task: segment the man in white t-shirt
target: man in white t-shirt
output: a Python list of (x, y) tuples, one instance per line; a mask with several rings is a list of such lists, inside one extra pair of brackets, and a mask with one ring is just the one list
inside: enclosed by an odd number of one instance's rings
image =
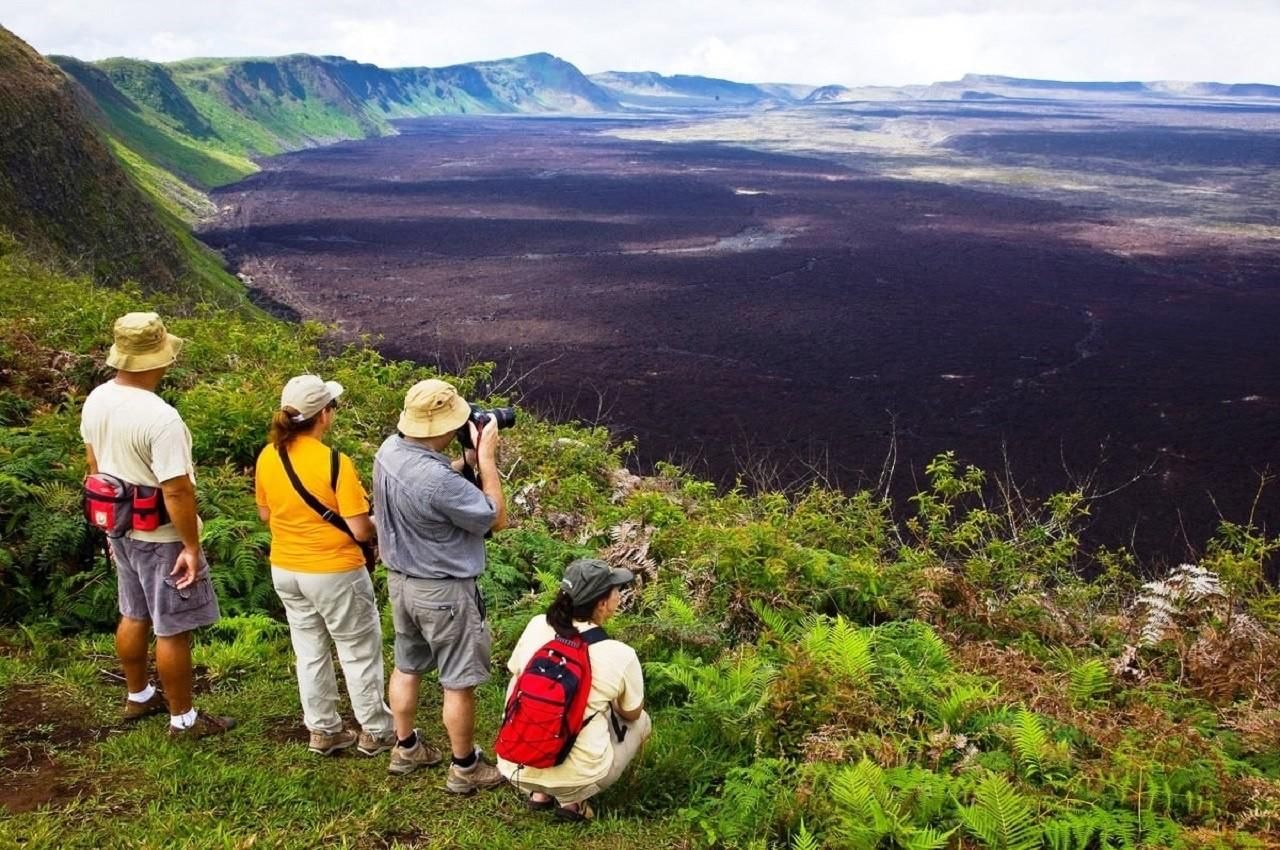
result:
[[(179, 353), (184, 340), (168, 333), (157, 313), (130, 313), (117, 320), (107, 365), (118, 370), (114, 379), (94, 388), (84, 403), (81, 425), (89, 472), (111, 474), (132, 485), (161, 488), (166, 516), (155, 530), (135, 530), (108, 540), (118, 579), (118, 603), (121, 616), (116, 635), (116, 646), (128, 691), (123, 720), (130, 722), (168, 710), (171, 737), (196, 738), (228, 731), (235, 721), (198, 712), (192, 706), (191, 630), (217, 622), (220, 611), (200, 542), (191, 436), (177, 411), (154, 392)], [(147, 661), (150, 632), (156, 634), (156, 664), (164, 694), (148, 681)]]

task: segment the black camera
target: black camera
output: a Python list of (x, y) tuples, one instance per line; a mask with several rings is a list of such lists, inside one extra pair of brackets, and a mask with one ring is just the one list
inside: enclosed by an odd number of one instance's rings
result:
[(473, 422), (478, 432), (482, 430), (491, 418), (495, 420), (499, 429), (505, 429), (514, 425), (516, 420), (516, 409), (511, 407), (496, 408), (487, 410), (471, 404), (471, 412), (467, 422), (457, 429), (458, 440), (465, 449), (474, 449), (469, 428)]

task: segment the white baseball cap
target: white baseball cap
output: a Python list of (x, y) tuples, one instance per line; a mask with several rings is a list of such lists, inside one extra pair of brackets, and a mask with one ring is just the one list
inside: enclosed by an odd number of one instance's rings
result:
[(317, 375), (305, 374), (291, 378), (285, 386), (281, 394), (281, 407), (291, 411), (291, 419), (296, 422), (303, 422), (315, 416), (344, 393), (344, 387), (336, 381), (325, 381)]

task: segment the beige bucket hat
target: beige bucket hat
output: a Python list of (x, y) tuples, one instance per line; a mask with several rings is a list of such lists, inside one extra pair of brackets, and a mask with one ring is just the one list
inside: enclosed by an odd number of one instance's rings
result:
[(317, 414), (344, 393), (344, 387), (336, 381), (325, 381), (321, 377), (311, 374), (305, 374), (292, 377), (284, 388), (281, 395), (281, 408), (296, 411), (291, 417), (295, 422), (304, 422)]
[(429, 379), (416, 383), (406, 394), (404, 406), (398, 425), (399, 431), (407, 437), (426, 438), (440, 436), (455, 430), (467, 421), (471, 412), (470, 406), (450, 383), (437, 379)]
[(106, 360), (108, 366), (126, 372), (141, 372), (168, 366), (175, 362), (184, 342), (182, 338), (168, 333), (158, 314), (154, 312), (131, 312), (117, 319), (113, 329), (114, 342)]

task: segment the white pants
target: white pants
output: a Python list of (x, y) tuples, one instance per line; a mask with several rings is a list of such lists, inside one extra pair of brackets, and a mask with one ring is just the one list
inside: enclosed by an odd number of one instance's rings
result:
[(313, 732), (335, 733), (344, 727), (337, 710), (338, 692), (331, 650), (336, 646), (354, 715), (364, 731), (381, 738), (393, 732), (393, 721), (384, 697), (384, 667), (380, 617), (369, 573), (363, 568), (337, 573), (304, 573), (272, 567), (273, 585), (285, 608), (295, 655), (300, 698), (306, 727)]
[(653, 730), (648, 712), (643, 712), (636, 720), (632, 722), (618, 721), (626, 728), (624, 740), (619, 741), (610, 722), (609, 740), (613, 753), (612, 767), (604, 777), (590, 784), (575, 786), (552, 786), (526, 780), (518, 771), (508, 779), (519, 789), (527, 793), (536, 791), (555, 797), (561, 805), (579, 803), (596, 795), (616, 783), (632, 762)]

